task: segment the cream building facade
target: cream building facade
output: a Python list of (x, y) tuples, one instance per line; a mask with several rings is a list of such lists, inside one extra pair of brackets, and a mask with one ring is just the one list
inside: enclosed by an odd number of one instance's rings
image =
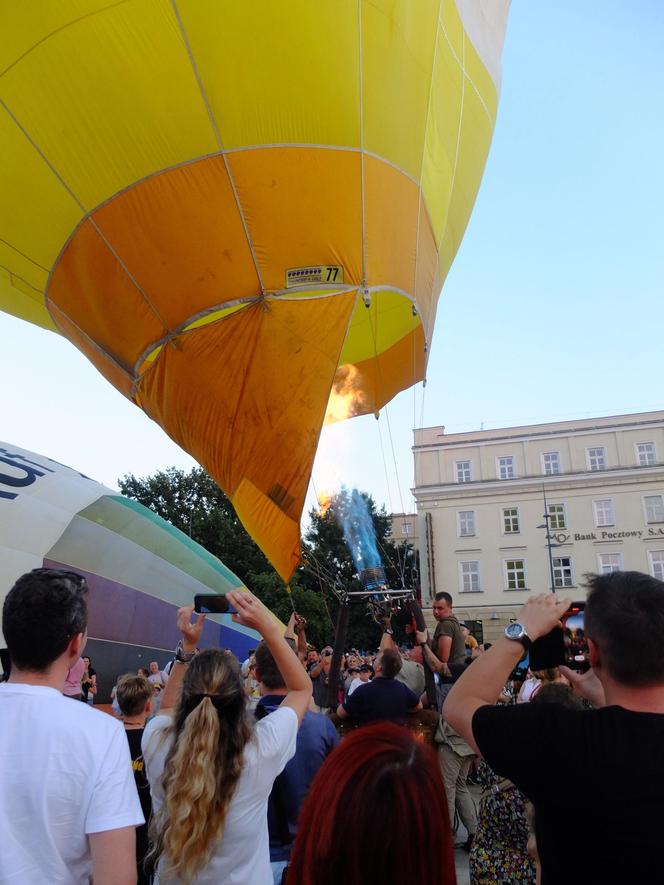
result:
[(418, 515), (415, 513), (390, 513), (390, 537), (394, 544), (400, 544), (409, 543), (416, 547), (418, 544)]
[[(644, 571), (664, 580), (664, 411), (517, 427), (447, 435), (441, 426), (415, 430), (414, 448), (417, 530), (423, 605), (429, 604), (435, 592), (446, 590), (455, 598), (455, 611), (461, 619), (481, 622), (485, 640), (495, 639), (506, 623), (515, 618), (529, 595), (550, 589), (552, 570), (555, 589), (579, 602), (586, 597), (581, 583), (584, 573), (620, 569)], [(551, 536), (551, 563), (544, 525), (549, 523)]]

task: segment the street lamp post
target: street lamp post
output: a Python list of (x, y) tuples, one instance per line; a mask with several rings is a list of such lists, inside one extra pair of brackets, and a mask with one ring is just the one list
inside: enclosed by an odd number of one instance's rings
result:
[(545, 523), (541, 525), (537, 526), (537, 528), (546, 530), (546, 541), (548, 552), (549, 568), (550, 574), (551, 592), (556, 593), (553, 562), (552, 549), (562, 545), (553, 541), (551, 536), (550, 525), (551, 515), (548, 510), (545, 487), (543, 486), (543, 492), (544, 512), (543, 516)]

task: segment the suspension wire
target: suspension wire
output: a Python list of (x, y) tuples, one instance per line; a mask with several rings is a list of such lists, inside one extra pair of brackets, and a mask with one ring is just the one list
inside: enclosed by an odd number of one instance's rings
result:
[(382, 436), (381, 430), (380, 417), (376, 422), (376, 423), (380, 446), (381, 454), (385, 475), (388, 498), (391, 512), (394, 512), (389, 475)]
[[(394, 444), (392, 436), (387, 403), (384, 408), (394, 467), (398, 494), (401, 507), (401, 512), (405, 513)], [(394, 506), (392, 501), (391, 488), (380, 426), (381, 413), (377, 413), (378, 432), (382, 457), (386, 478), (386, 483), (391, 512), (394, 513)], [(371, 322), (371, 317), (369, 317), (369, 326), (373, 340), (374, 356), (377, 374), (382, 382), (380, 363), (377, 350), (377, 333), (378, 311), (376, 304), (375, 318), (376, 320), (376, 329)], [(399, 545), (395, 545), (399, 564), (398, 572), (404, 585), (405, 582), (404, 567), (401, 560)]]
[(423, 426), (424, 422), (424, 409), (425, 405), (426, 385), (426, 377), (422, 384), (422, 393), (421, 406), (419, 426), (420, 430)]
[[(416, 389), (417, 385), (416, 378), (416, 367), (415, 344), (415, 330), (413, 329), (411, 336), (412, 345), (411, 349), (412, 357), (412, 379), (413, 401), (413, 428), (415, 428), (416, 422)], [(420, 200), (421, 198), (421, 188), (420, 190)], [(419, 226), (419, 219), (418, 224)]]
[(330, 571), (328, 571), (327, 566), (323, 566), (317, 557), (308, 551), (307, 558), (303, 560), (303, 567), (315, 575), (318, 580), (322, 590), (324, 589), (323, 584), (323, 580), (334, 586), (336, 583), (336, 576)]
[[(392, 500), (390, 480), (386, 460), (381, 430), (380, 419), (377, 422), (377, 429), (380, 445), (381, 453), (385, 474), (388, 497), (391, 513), (394, 513), (394, 508)], [(399, 562), (399, 572), (403, 581), (404, 577), (398, 545), (395, 545)]]
[(396, 570), (400, 577), (402, 586), (405, 586), (405, 565), (401, 562), (400, 545), (396, 544), (394, 545), (398, 561), (398, 568), (389, 555), (387, 550), (381, 542), (377, 540), (377, 544), (383, 555), (385, 560)]
[(401, 506), (401, 512), (405, 514), (405, 510), (401, 490), (395, 450), (393, 438), (392, 436), (388, 410), (386, 405), (384, 412), (385, 411), (386, 420), (391, 449), (397, 484), (397, 488), (399, 493), (399, 498)]
[[(395, 475), (401, 508), (403, 514), (405, 512), (403, 502), (395, 451), (392, 436), (387, 403), (383, 408), (386, 418), (395, 471)], [(369, 318), (369, 326), (373, 341), (374, 356), (376, 368), (376, 373), (382, 383), (382, 374), (377, 349), (377, 334), (378, 310), (376, 305), (375, 317), (376, 329), (371, 322), (371, 315)], [(380, 412), (378, 412), (378, 420), (380, 420)]]

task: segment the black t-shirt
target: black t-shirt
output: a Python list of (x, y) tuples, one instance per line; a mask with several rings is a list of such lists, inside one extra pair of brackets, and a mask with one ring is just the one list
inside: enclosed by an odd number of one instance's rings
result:
[(125, 730), (128, 741), (136, 785), (142, 810), (146, 823), (136, 828), (136, 855), (138, 879), (136, 885), (149, 885), (150, 878), (143, 867), (143, 862), (149, 846), (148, 835), (148, 825), (152, 809), (151, 796), (141, 749), (141, 742), (144, 730), (141, 728)]
[(358, 687), (350, 697), (344, 702), (343, 707), (350, 716), (358, 720), (361, 725), (380, 720), (389, 720), (399, 724), (405, 724), (407, 711), (418, 704), (419, 699), (415, 693), (404, 684), (393, 679), (377, 677), (373, 681)]
[(513, 781), (535, 806), (537, 844), (541, 860), (543, 885), (567, 885), (571, 881), (604, 885), (661, 881), (660, 854), (664, 808), (664, 715), (632, 712), (616, 706), (589, 711), (575, 711), (553, 704), (525, 704), (508, 707), (483, 706), (476, 711), (471, 725), (479, 750), (496, 773)]

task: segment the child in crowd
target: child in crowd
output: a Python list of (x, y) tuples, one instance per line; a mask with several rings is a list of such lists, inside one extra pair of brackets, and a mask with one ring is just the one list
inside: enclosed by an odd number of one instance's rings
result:
[[(149, 821), (152, 808), (151, 797), (141, 747), (141, 742), (147, 717), (151, 710), (153, 687), (145, 676), (128, 674), (119, 679), (116, 688), (116, 697), (123, 721), (131, 756), (134, 775), (141, 806), (146, 822)], [(137, 881), (138, 885), (149, 885), (150, 877), (144, 868), (144, 860), (148, 850), (148, 828), (147, 823), (136, 828), (136, 847)]]

